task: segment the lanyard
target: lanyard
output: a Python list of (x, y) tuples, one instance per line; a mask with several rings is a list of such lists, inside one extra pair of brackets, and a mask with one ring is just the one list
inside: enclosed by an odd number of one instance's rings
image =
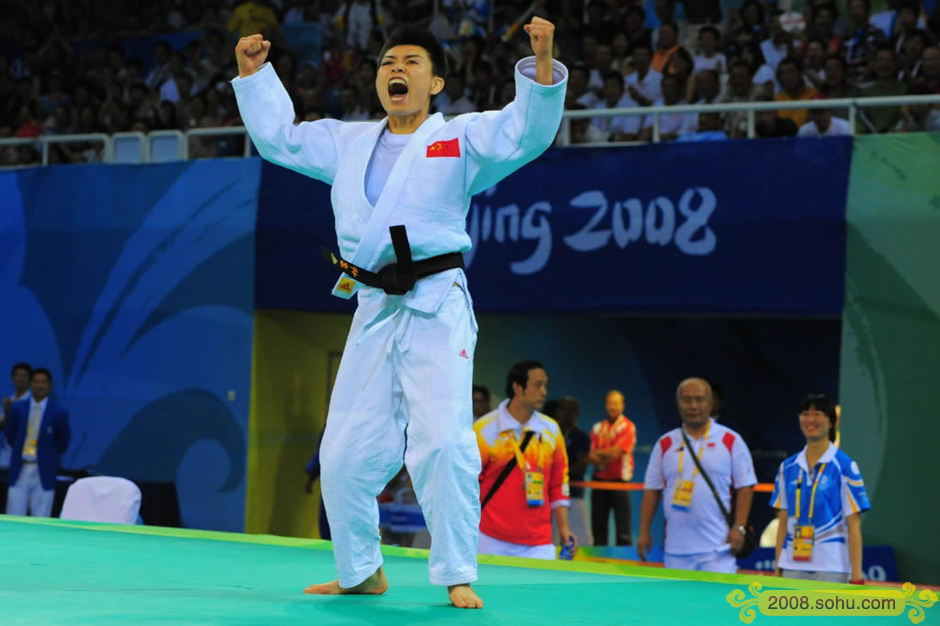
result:
[[(818, 470), (812, 487), (807, 521), (812, 523), (816, 491), (822, 474), (827, 463), (822, 463)], [(795, 500), (796, 516), (797, 524), (801, 518), (801, 497), (803, 478), (803, 471), (801, 467), (796, 489)]]
[[(524, 472), (528, 471), (528, 465), (525, 460), (519, 444), (514, 433), (510, 437), (513, 447), (518, 467)], [(533, 432), (533, 438), (535, 435)]]
[[(707, 446), (707, 441), (710, 430), (711, 421), (709, 421), (704, 437), (702, 439), (702, 445), (699, 451), (698, 455), (699, 463), (701, 461), (704, 450)], [(685, 446), (682, 446), (679, 451), (678, 472), (679, 477), (681, 478), (683, 469), (683, 454)], [(693, 469), (692, 478), (696, 476), (698, 472), (698, 465)], [(691, 438), (690, 443), (691, 445)]]

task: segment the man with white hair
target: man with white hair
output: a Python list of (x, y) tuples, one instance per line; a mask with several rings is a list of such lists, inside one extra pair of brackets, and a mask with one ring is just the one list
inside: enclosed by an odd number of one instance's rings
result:
[[(645, 476), (645, 487), (641, 513), (641, 524), (637, 545), (638, 554), (644, 561), (652, 545), (650, 526), (661, 497), (665, 495), (664, 512), (666, 529), (665, 550), (665, 566), (671, 568), (728, 573), (735, 573), (737, 568), (733, 553), (743, 547), (754, 486), (757, 482), (749, 449), (739, 434), (715, 421), (711, 416), (712, 392), (708, 382), (700, 378), (688, 378), (679, 384), (676, 395), (682, 426), (666, 433), (658, 439), (651, 452)], [(735, 504), (731, 528), (701, 471), (706, 472), (726, 510), (731, 510), (731, 489), (735, 489)]]

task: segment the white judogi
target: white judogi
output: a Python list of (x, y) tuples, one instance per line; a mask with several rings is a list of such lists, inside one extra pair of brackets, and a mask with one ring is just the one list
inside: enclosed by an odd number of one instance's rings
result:
[[(359, 300), (333, 391), (321, 452), (323, 494), (331, 528), (340, 587), (359, 585), (383, 563), (379, 548), (377, 495), (400, 468), (403, 454), (432, 537), (429, 565), (431, 582), (443, 586), (476, 580), (476, 555), (480, 510), (478, 476), (482, 465), (473, 431), (471, 406), (472, 362), (477, 329), (464, 271), (453, 269), (422, 279), (405, 296), (388, 296), (382, 290), (354, 284)], [(347, 123), (329, 119), (295, 125), (292, 103), (269, 63), (250, 77), (232, 80), (243, 122), (263, 158), (332, 185), (331, 197), (341, 255), (354, 264), (374, 271), (396, 260), (387, 227), (405, 224), (414, 260), (470, 249), (471, 241), (464, 227), (471, 196), (488, 188), (543, 152), (552, 142), (560, 124), (568, 70), (555, 60), (553, 86), (534, 83), (535, 59), (529, 56), (516, 65), (516, 99), (501, 111), (465, 114), (446, 122), (440, 114), (432, 115), (415, 131), (399, 157), (374, 207), (365, 197), (365, 177), (371, 154), (388, 121)]]

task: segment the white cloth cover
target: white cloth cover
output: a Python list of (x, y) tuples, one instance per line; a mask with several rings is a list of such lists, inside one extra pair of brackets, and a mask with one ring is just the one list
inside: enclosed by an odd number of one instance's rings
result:
[(131, 481), (120, 477), (99, 476), (79, 479), (69, 487), (63, 506), (60, 518), (64, 519), (125, 524), (136, 524), (138, 517), (141, 500), (141, 490)]

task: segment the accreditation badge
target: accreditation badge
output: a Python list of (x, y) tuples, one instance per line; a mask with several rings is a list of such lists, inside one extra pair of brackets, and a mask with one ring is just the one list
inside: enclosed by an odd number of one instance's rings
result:
[(794, 529), (793, 561), (811, 561), (814, 541), (814, 526), (810, 525), (796, 525)]
[(542, 472), (532, 471), (525, 471), (525, 489), (527, 504), (531, 507), (538, 507), (544, 505), (544, 477)]
[(687, 511), (690, 509), (694, 482), (693, 480), (679, 480), (677, 483), (672, 502), (672, 507), (679, 510)]

